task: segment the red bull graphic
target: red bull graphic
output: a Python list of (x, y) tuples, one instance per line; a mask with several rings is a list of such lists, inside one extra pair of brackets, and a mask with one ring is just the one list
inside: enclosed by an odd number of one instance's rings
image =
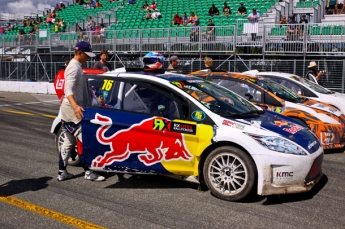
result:
[(284, 128), (282, 129), (292, 134), (294, 134), (303, 129), (303, 127), (298, 125), (291, 125), (291, 126), (287, 128)]
[[(137, 124), (132, 125), (130, 128), (118, 131), (111, 136), (106, 137), (105, 134), (112, 124), (112, 121), (110, 117), (103, 116), (97, 113), (94, 119), (91, 120), (92, 123), (101, 125), (96, 132), (96, 137), (99, 143), (101, 144), (110, 146), (110, 150), (106, 152), (103, 156), (96, 157), (92, 162), (92, 166), (102, 168), (107, 165), (110, 165), (114, 162), (121, 162), (129, 158), (131, 154), (139, 154), (138, 159), (146, 165), (149, 166), (165, 161), (177, 160), (181, 159), (189, 162), (193, 157), (187, 148), (183, 138), (183, 134), (172, 127), (172, 122), (166, 119), (160, 118), (152, 118), (146, 119)], [(149, 140), (144, 130), (151, 131), (160, 131), (161, 133), (154, 135), (149, 135)], [(194, 127), (188, 128), (185, 126), (184, 128), (189, 130), (196, 128)], [(135, 139), (135, 141), (130, 141), (130, 139)], [(153, 136), (159, 136), (159, 138), (155, 137)]]
[(284, 126), (288, 126), (288, 122), (284, 120), (275, 120), (274, 122), (276, 126), (280, 127)]

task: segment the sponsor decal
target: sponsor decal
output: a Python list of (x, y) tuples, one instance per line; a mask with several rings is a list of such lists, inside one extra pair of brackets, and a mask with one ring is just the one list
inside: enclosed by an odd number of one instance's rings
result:
[(240, 124), (233, 121), (227, 120), (223, 120), (223, 123), (222, 124), (230, 127), (239, 129), (240, 130), (244, 130), (245, 126), (245, 125)]
[(64, 79), (59, 79), (56, 84), (56, 89), (63, 89), (64, 83)]
[(194, 111), (191, 115), (192, 119), (196, 121), (201, 121), (205, 119), (206, 118), (206, 114), (202, 111), (201, 110), (198, 110)]
[(333, 143), (334, 141), (334, 134), (331, 132), (321, 132), (320, 135), (320, 137), (322, 145), (329, 145)]
[(205, 81), (201, 80), (187, 80), (187, 82), (192, 83), (201, 83)]
[(256, 83), (258, 81), (252, 78), (249, 78), (248, 81), (251, 82)]
[(318, 142), (315, 141), (313, 142), (312, 143), (308, 145), (308, 149), (310, 149)]
[(285, 110), (281, 107), (274, 107), (273, 111), (277, 113), (281, 113)]
[(175, 122), (171, 122), (171, 127), (170, 131), (175, 132), (191, 134), (196, 134), (196, 125), (183, 123)]
[[(96, 168), (102, 168), (115, 162), (121, 162), (126, 160), (133, 154), (138, 154), (138, 160), (147, 166), (149, 166), (166, 161), (178, 160), (189, 161), (193, 158), (186, 146), (182, 133), (174, 133), (167, 131), (169, 121), (165, 119), (160, 119), (162, 120), (152, 118), (146, 119), (125, 129), (119, 131), (110, 136), (106, 136), (106, 132), (112, 126), (112, 119), (109, 117), (98, 114), (98, 112), (90, 122), (101, 126), (97, 130), (96, 135), (97, 141), (102, 145), (108, 145), (110, 149), (103, 154), (96, 157), (92, 162), (92, 166)], [(152, 125), (154, 129), (162, 130), (161, 134), (152, 134), (148, 135), (152, 129)], [(169, 132), (169, 135), (164, 135), (168, 132)]]
[(291, 127), (283, 128), (283, 130), (288, 132), (292, 134), (294, 134), (303, 129), (303, 127), (298, 125), (296, 125), (292, 124), (294, 125), (289, 126)]
[(276, 178), (286, 178), (293, 177), (293, 172), (276, 172)]
[(280, 127), (284, 126), (288, 126), (288, 122), (283, 120), (275, 120), (274, 122), (276, 126)]
[[(338, 112), (338, 110), (329, 106), (323, 105), (325, 104), (318, 103), (316, 104), (315, 104), (311, 106), (310, 107), (318, 109), (325, 111), (327, 111), (334, 114), (334, 113)], [(339, 113), (340, 115), (340, 112)]]

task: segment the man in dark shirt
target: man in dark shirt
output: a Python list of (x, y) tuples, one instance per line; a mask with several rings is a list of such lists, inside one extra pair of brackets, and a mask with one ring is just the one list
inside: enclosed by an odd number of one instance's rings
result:
[(241, 2), (241, 5), (238, 9), (237, 15), (238, 14), (242, 14), (243, 15), (247, 13), (246, 9), (243, 2), (242, 4)]
[(107, 62), (108, 56), (108, 51), (106, 50), (101, 50), (100, 55), (100, 61), (99, 61), (94, 64), (94, 68), (102, 70), (105, 72), (110, 71), (112, 70), (111, 65)]
[(206, 37), (207, 41), (214, 41), (215, 39), (215, 24), (211, 21), (213, 20), (209, 19), (209, 22), (206, 28)]
[(306, 15), (304, 13), (301, 17), (301, 18), (299, 22), (299, 24), (301, 24), (299, 29), (300, 33), (300, 35), (303, 39), (304, 33), (304, 25), (302, 24), (308, 24), (308, 19), (306, 19)]
[(298, 23), (295, 21), (295, 17), (293, 16), (288, 17), (290, 18), (288, 28), (286, 32), (287, 40), (297, 40), (298, 27)]
[(216, 8), (214, 4), (212, 4), (211, 8), (209, 10), (208, 15), (212, 16), (217, 15), (219, 15), (219, 11), (217, 7)]
[(228, 6), (226, 2), (224, 2), (223, 11), (224, 15), (227, 17), (231, 14), (231, 10), (229, 6)]

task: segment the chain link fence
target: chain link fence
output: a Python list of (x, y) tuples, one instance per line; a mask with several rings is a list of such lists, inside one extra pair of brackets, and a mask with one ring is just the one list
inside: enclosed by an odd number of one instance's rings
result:
[[(278, 60), (265, 60), (261, 59), (243, 60), (239, 57), (231, 56), (227, 59), (223, 60), (213, 60), (213, 68), (234, 72), (241, 72), (254, 69), (261, 71), (285, 72), (302, 76), (304, 76), (308, 70), (307, 66), (311, 60)], [(0, 61), (0, 80), (13, 81), (53, 81), (57, 72), (64, 67), (65, 62), (12, 62)], [(318, 64), (318, 69), (326, 71), (325, 75), (319, 81), (323, 86), (336, 91), (344, 93), (345, 60), (319, 60), (315, 62)], [(194, 59), (181, 59), (181, 60), (177, 69), (181, 72), (185, 74), (205, 68), (203, 60), (199, 58)], [(124, 66), (128, 68), (141, 67), (141, 60), (125, 57), (117, 61), (110, 60), (109, 62), (114, 69), (119, 68)], [(89, 61), (82, 67), (92, 68), (95, 62), (93, 61)], [(169, 60), (165, 59), (164, 68), (167, 68), (169, 64)]]

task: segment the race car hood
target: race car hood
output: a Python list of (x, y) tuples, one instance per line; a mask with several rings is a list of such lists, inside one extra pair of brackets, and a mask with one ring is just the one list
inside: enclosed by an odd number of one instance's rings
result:
[[(325, 123), (334, 124), (340, 124), (338, 121), (332, 118), (328, 115), (326, 115), (332, 112), (326, 112), (327, 107), (321, 108), (322, 106), (322, 104), (317, 104), (317, 103), (309, 105), (307, 104), (302, 104), (292, 103), (287, 101), (286, 100), (285, 105), (288, 108), (297, 109), (305, 113), (309, 116), (311, 116)], [(325, 112), (321, 113), (322, 112), (319, 113), (317, 112), (318, 108), (316, 107), (319, 107), (319, 110), (325, 109), (323, 111)], [(341, 114), (334, 109), (333, 113), (338, 113), (337, 117), (338, 115), (338, 118)], [(312, 106), (316, 106), (315, 108)]]
[[(319, 141), (315, 135), (307, 128), (299, 124), (295, 121), (289, 118), (277, 113), (269, 111), (266, 111), (264, 115), (257, 117), (242, 119), (236, 119), (232, 120), (239, 123), (234, 123), (235, 128), (240, 129), (242, 124), (250, 125), (250, 127), (243, 128), (243, 132), (254, 134), (260, 134), (265, 133), (258, 130), (258, 129), (265, 130), (266, 136), (275, 136), (278, 134), (283, 137), (297, 144), (303, 148), (311, 154), (317, 151), (321, 146)], [(271, 132), (272, 130), (272, 135), (267, 134), (267, 131)], [(224, 125), (225, 120), (222, 124)]]
[(324, 103), (311, 99), (309, 99), (302, 103), (302, 105), (312, 108), (314, 110), (318, 111), (318, 110), (328, 113), (332, 114), (339, 117), (341, 114), (342, 116), (342, 112), (327, 104), (328, 103)]

